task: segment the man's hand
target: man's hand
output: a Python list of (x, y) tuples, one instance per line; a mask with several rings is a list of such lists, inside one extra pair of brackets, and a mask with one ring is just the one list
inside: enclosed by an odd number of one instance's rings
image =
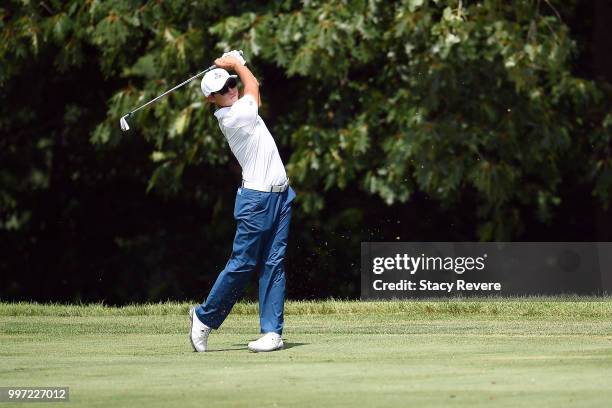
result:
[(238, 59), (232, 56), (226, 56), (224, 57), (218, 58), (214, 61), (214, 65), (215, 65), (220, 68), (227, 69), (235, 70), (235, 67), (239, 65), (241, 66), (242, 65)]
[(228, 56), (232, 56), (236, 58), (242, 66), (246, 64), (246, 61), (243, 56), (242, 51), (235, 50), (231, 50), (233, 51), (226, 52), (220, 57), (222, 58)]

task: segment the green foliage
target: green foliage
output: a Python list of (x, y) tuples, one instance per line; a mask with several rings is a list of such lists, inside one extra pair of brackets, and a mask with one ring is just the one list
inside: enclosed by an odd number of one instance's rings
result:
[[(307, 108), (293, 134), (293, 153), (290, 164), (292, 176), (312, 193), (359, 183), (363, 190), (380, 196), (388, 204), (407, 201), (417, 189), (449, 207), (473, 190), (477, 196), (481, 240), (509, 239), (520, 230), (524, 211), (536, 210), (542, 220), (550, 219), (550, 212), (560, 203), (559, 188), (566, 173), (577, 166), (569, 161), (582, 160), (579, 170), (585, 182), (595, 183), (594, 193), (607, 208), (610, 201), (610, 128), (606, 121), (603, 100), (611, 99), (593, 82), (571, 76), (571, 60), (575, 46), (568, 29), (549, 3), (486, 1), (478, 2), (402, 1), (390, 3), (371, 0), (346, 3), (342, 1), (306, 2), (286, 12), (269, 12), (255, 16), (251, 13), (226, 19), (211, 29), (229, 45), (242, 48), (266, 63), (279, 65), (290, 76), (303, 76), (317, 92), (308, 88), (294, 96)], [(342, 117), (339, 121), (326, 120), (335, 116)]]
[[(577, 47), (560, 15), (571, 15), (573, 3), (554, 6), (550, 2), (485, 0), (472, 2), (428, 0), (380, 1), (273, 1), (262, 5), (246, 2), (73, 1), (9, 2), (0, 9), (0, 85), (11, 85), (29, 65), (50, 57), (58, 73), (68, 72), (94, 59), (113, 93), (107, 100), (107, 118), (95, 124), (89, 140), (100, 149), (116, 149), (128, 138), (144, 138), (152, 148), (146, 154), (157, 167), (151, 174), (149, 188), (168, 193), (178, 192), (185, 169), (195, 165), (226, 166), (230, 155), (196, 81), (131, 118), (132, 132), (123, 135), (117, 121), (124, 114), (204, 68), (224, 49), (244, 49), (253, 71), (266, 73), (273, 67), (295, 84), (290, 101), (270, 101), (290, 108), (273, 130), (282, 146), (292, 149), (288, 169), (300, 193), (299, 199), (305, 211), (313, 215), (324, 209), (327, 192), (357, 186), (363, 193), (377, 196), (388, 205), (407, 202), (419, 191), (449, 210), (469, 197), (478, 204), (472, 211), (480, 221), (479, 236), (481, 240), (510, 239), (521, 231), (523, 219), (532, 212), (545, 223), (561, 203), (560, 187), (570, 173), (589, 186), (604, 208), (610, 206), (612, 184), (610, 89), (572, 74), (572, 63)], [(19, 213), (14, 174), (1, 173), (4, 181), (0, 197), (3, 207), (14, 210), (2, 221), (5, 229), (15, 228), (27, 219), (27, 213)], [(0, 124), (3, 129), (13, 129), (36, 118), (33, 109), (13, 107)], [(29, 179), (33, 185), (45, 185), (45, 170), (32, 169)], [(267, 89), (274, 89), (262, 74), (264, 103)]]

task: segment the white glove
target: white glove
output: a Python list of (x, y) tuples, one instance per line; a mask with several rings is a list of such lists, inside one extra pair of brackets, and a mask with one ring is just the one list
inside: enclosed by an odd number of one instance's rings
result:
[(234, 50), (232, 50), (232, 51), (224, 53), (222, 56), (223, 57), (230, 56), (235, 57), (239, 61), (241, 65), (245, 65), (246, 63), (245, 59), (243, 58), (242, 51)]

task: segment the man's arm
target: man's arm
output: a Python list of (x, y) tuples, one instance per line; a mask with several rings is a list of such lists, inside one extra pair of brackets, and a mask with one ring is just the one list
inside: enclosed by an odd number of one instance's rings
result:
[(258, 81), (246, 65), (242, 65), (236, 58), (229, 56), (216, 59), (214, 63), (218, 67), (226, 69), (231, 69), (235, 71), (244, 85), (244, 95), (248, 94), (252, 96), (258, 104), (258, 106), (261, 106), (261, 102)]

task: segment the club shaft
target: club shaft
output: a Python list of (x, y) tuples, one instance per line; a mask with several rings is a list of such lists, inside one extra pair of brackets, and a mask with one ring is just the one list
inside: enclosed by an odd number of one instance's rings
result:
[(188, 79), (169, 90), (158, 96), (150, 101), (135, 109), (129, 112), (126, 116), (130, 117), (129, 116), (143, 108), (163, 97), (168, 94), (190, 82), (209, 71), (217, 67), (214, 65)]

